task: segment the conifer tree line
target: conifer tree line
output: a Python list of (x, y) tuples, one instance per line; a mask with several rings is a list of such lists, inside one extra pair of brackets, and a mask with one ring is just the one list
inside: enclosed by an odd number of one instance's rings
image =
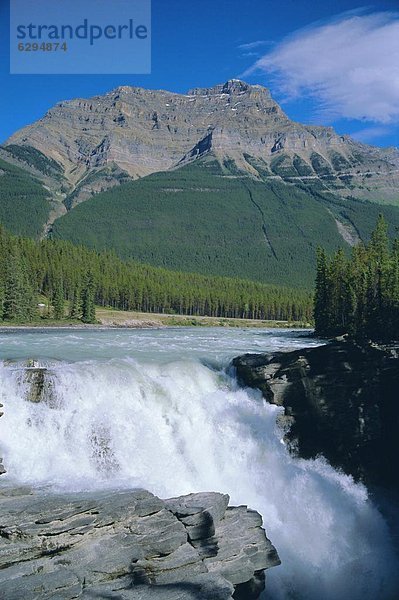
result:
[(90, 323), (95, 321), (95, 305), (117, 309), (198, 316), (235, 317), (309, 322), (312, 316), (312, 298), (309, 292), (237, 279), (169, 271), (165, 269), (146, 265), (131, 260), (123, 261), (112, 251), (99, 252), (58, 240), (44, 240), (40, 242), (25, 238), (14, 237), (0, 227), (0, 319), (5, 320), (28, 322), (38, 318), (38, 293), (44, 295), (51, 306), (50, 315), (58, 320), (64, 316)]
[(399, 239), (394, 240), (391, 244), (388, 235), (388, 226), (381, 214), (368, 244), (359, 244), (353, 248), (352, 255), (348, 258), (341, 248), (332, 257), (328, 257), (323, 249), (319, 248), (317, 252), (317, 269), (314, 305), (315, 332), (319, 335), (329, 337), (347, 333), (355, 338), (377, 341), (385, 341), (399, 338)]

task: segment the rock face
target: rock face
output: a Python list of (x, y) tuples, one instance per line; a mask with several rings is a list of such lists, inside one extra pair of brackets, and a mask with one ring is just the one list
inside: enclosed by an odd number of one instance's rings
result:
[(399, 179), (399, 153), (395, 150), (384, 150), (358, 143), (347, 136), (337, 135), (332, 128), (302, 125), (291, 121), (272, 98), (268, 89), (259, 85), (251, 85), (238, 80), (230, 80), (223, 84), (208, 88), (191, 90), (186, 94), (121, 86), (102, 96), (60, 102), (48, 111), (42, 119), (18, 131), (3, 146), (12, 157), (25, 157), (31, 148), (35, 152), (34, 163), (38, 164), (37, 151), (46, 156), (46, 174), (56, 164), (63, 173), (64, 188), (68, 188), (67, 208), (125, 179), (141, 177), (155, 172), (168, 170), (212, 152), (220, 162), (231, 161), (237, 169), (257, 178), (269, 177), (286, 179), (292, 182), (315, 178), (328, 179), (328, 185), (341, 195), (397, 200), (397, 186)]
[(264, 570), (280, 564), (276, 550), (266, 537), (260, 515), (244, 506), (228, 508), (229, 496), (216, 493), (193, 494), (164, 501), (144, 490), (53, 495), (35, 494), (26, 489), (0, 488), (0, 597), (9, 600), (32, 600), (86, 598), (109, 598), (132, 600), (163, 599), (172, 600), (206, 599), (221, 600), (233, 598), (257, 599), (264, 587)]
[(45, 399), (49, 405), (53, 405), (53, 395), (52, 391), (53, 385), (52, 374), (50, 370), (32, 361), (32, 364), (28, 364), (27, 368), (21, 370), (21, 377), (26, 385), (26, 400), (35, 403), (39, 403)]
[(288, 352), (260, 355), (246, 355), (233, 360), (240, 382), (248, 386), (260, 389), (267, 401), (284, 407), (285, 415), (280, 421), (287, 430), (286, 438), (292, 450), (306, 459), (322, 454), (335, 466), (370, 484), (375, 484), (393, 488), (399, 488), (397, 457), (398, 453), (399, 425), (398, 394), (399, 384), (399, 356), (397, 347), (359, 346), (351, 342), (337, 341), (327, 345)]

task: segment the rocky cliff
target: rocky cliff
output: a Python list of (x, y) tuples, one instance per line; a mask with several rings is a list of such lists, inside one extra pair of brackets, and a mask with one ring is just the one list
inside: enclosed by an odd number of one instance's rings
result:
[(399, 378), (399, 356), (397, 347), (360, 346), (350, 342), (338, 341), (326, 345), (287, 352), (259, 355), (246, 355), (233, 360), (240, 382), (244, 385), (260, 389), (267, 401), (284, 407), (284, 415), (279, 421), (286, 430), (286, 439), (293, 451), (302, 457), (309, 458), (322, 454), (335, 466), (370, 484), (375, 484), (393, 488), (399, 488), (398, 467), (399, 413), (398, 400)]
[[(3, 155), (21, 159), (29, 164), (29, 152), (34, 152), (33, 163), (45, 163), (46, 176), (57, 166), (57, 179), (61, 176), (70, 197), (66, 204), (72, 205), (129, 177), (137, 178), (159, 171), (171, 170), (212, 151), (221, 164), (230, 160), (239, 171), (256, 178), (272, 177), (293, 182), (314, 179), (328, 180), (329, 188), (344, 196), (397, 200), (397, 186), (399, 179), (399, 153), (394, 150), (384, 150), (355, 142), (350, 137), (337, 135), (332, 128), (304, 125), (291, 121), (271, 96), (268, 88), (230, 79), (225, 84), (191, 90), (186, 94), (121, 86), (104, 95), (59, 102), (38, 121), (16, 132), (6, 143)], [(38, 152), (47, 159), (39, 161)]]
[(206, 599), (225, 600), (232, 598), (256, 599), (264, 588), (264, 570), (280, 564), (276, 550), (266, 537), (260, 515), (244, 506), (228, 507), (229, 496), (215, 493), (192, 494), (164, 501), (144, 490), (53, 495), (35, 493), (26, 489), (5, 488), (0, 488), (0, 597), (9, 600), (108, 598), (131, 600), (163, 599), (172, 600)]

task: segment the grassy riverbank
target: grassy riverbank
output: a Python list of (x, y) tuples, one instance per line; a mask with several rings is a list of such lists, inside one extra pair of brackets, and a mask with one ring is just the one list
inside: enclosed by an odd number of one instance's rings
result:
[(97, 318), (103, 325), (129, 327), (166, 326), (199, 326), (258, 327), (271, 327), (275, 328), (290, 327), (295, 327), (302, 328), (312, 326), (308, 323), (304, 323), (272, 320), (262, 320), (200, 316), (191, 316), (151, 313), (147, 313), (128, 311), (120, 311), (109, 309), (97, 309), (96, 314)]
[(190, 316), (139, 312), (133, 311), (121, 311), (104, 308), (96, 308), (96, 314), (97, 324), (84, 325), (80, 320), (67, 318), (59, 320), (46, 318), (40, 318), (30, 323), (2, 322), (0, 328), (21, 327), (47, 328), (56, 327), (80, 327), (95, 328), (104, 327), (145, 328), (186, 326), (220, 327), (246, 327), (269, 328), (299, 328), (312, 327), (309, 323), (269, 320), (260, 320), (199, 316)]

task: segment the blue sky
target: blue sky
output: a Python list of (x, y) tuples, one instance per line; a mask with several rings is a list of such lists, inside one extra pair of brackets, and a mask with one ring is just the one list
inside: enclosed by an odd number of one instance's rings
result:
[(0, 143), (17, 129), (41, 117), (49, 107), (61, 100), (104, 93), (121, 84), (183, 92), (192, 87), (205, 87), (238, 77), (252, 83), (260, 83), (268, 87), (290, 117), (300, 122), (331, 125), (340, 133), (348, 133), (367, 143), (399, 146), (399, 0), (381, 0), (369, 5), (351, 0), (245, 0), (152, 0), (152, 70), (150, 75), (9, 75), (9, 0), (0, 0)]

